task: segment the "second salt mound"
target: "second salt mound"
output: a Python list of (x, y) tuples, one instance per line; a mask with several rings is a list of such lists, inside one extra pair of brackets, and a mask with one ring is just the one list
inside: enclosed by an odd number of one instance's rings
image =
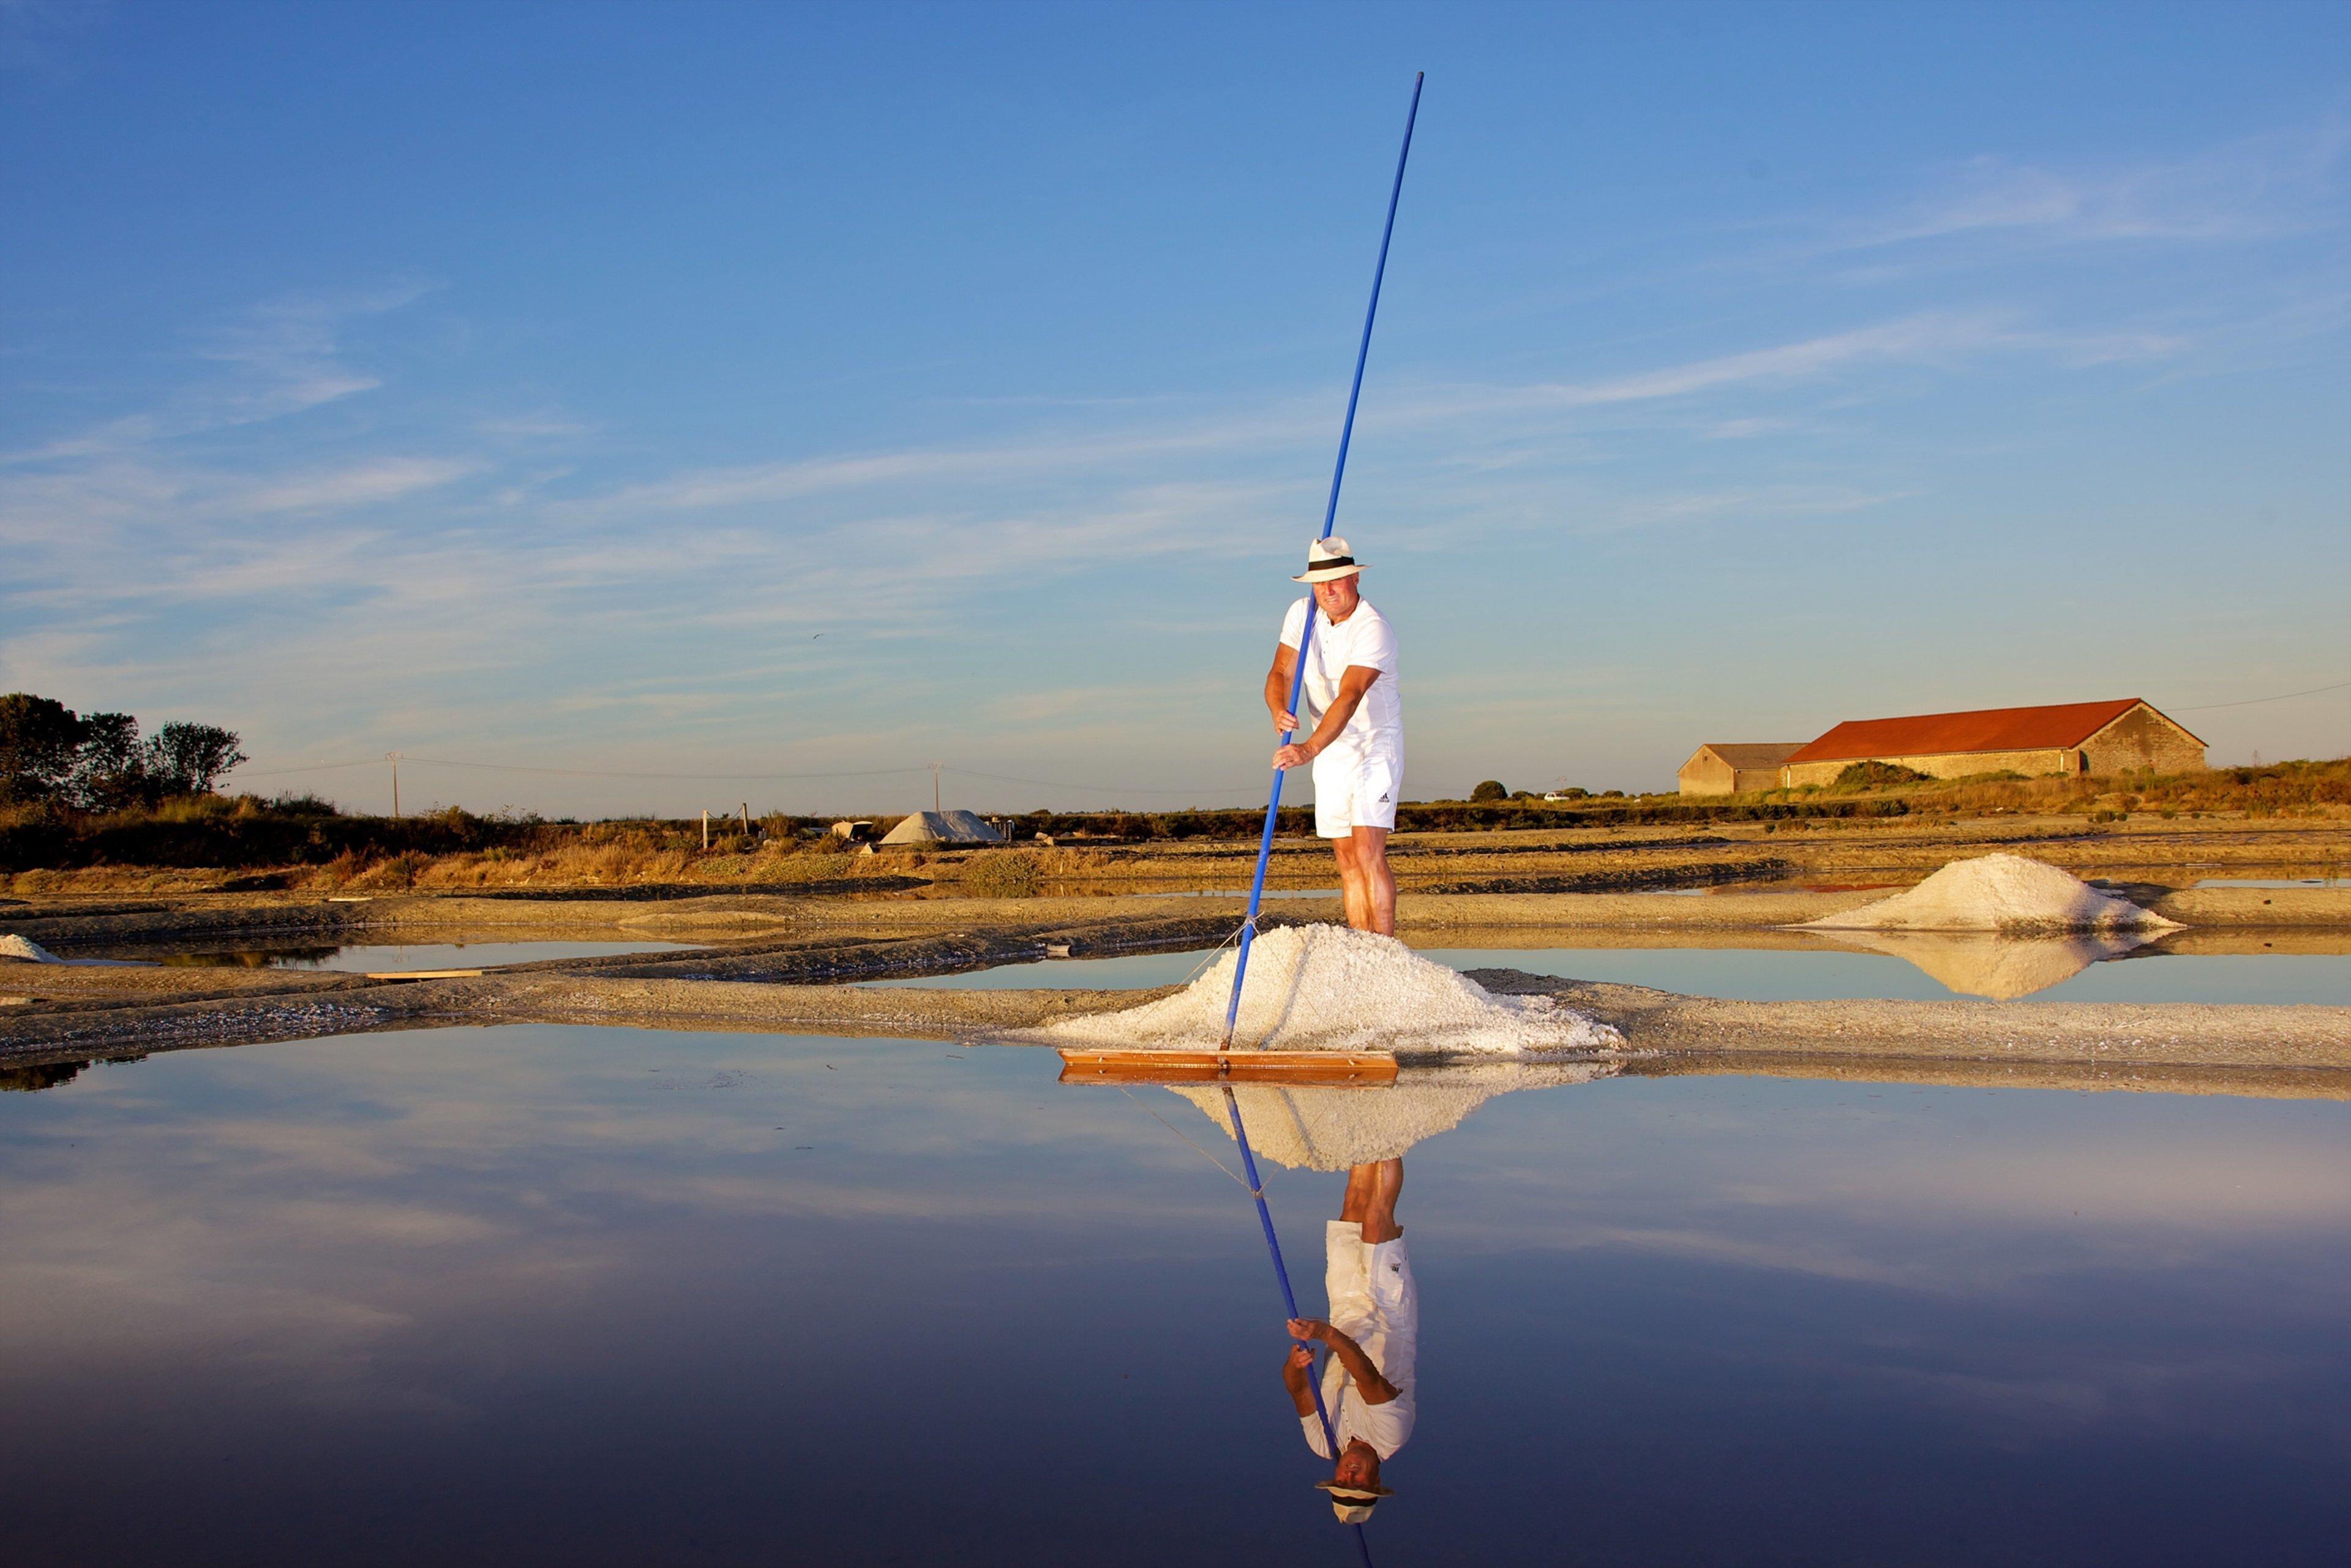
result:
[[(1255, 938), (1232, 1041), (1236, 1048), (1301, 1051), (1383, 1050), (1403, 1053), (1513, 1055), (1613, 1049), (1621, 1042), (1618, 1033), (1543, 997), (1497, 997), (1449, 968), (1420, 957), (1391, 937), (1320, 925), (1272, 930)], [(1213, 1050), (1222, 1042), (1237, 956), (1228, 951), (1204, 975), (1173, 996), (1130, 1009), (1061, 1021), (1044, 1032), (1057, 1045), (1119, 1049)]]
[(1826, 930), (1848, 929), (2029, 932), (2177, 928), (2175, 924), (2118, 896), (2094, 888), (2059, 868), (2013, 854), (1995, 853), (1948, 864), (1908, 891), (1869, 904), (1807, 923), (1807, 927)]

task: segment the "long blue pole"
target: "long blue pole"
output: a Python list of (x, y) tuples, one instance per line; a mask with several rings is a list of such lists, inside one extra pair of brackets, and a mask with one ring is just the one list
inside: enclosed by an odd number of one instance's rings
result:
[[(1425, 74), (1417, 72), (1395, 175), (1334, 468), (1320, 538), (1327, 538), (1332, 532), (1382, 284)], [(1223, 1036), (1223, 1047), (1230, 1048), (1275, 831), (1284, 775), (1279, 768), (1273, 770), (1270, 799), (1237, 957), (1236, 971)], [(1318, 609), (1310, 593), (1286, 712), (1296, 713)], [(1293, 732), (1284, 731), (1280, 743), (1290, 744)]]
[[(1381, 288), (1425, 74), (1416, 73), (1359, 349), (1321, 537), (1327, 538), (1332, 530)], [(1223, 1046), (1230, 1048), (1281, 796), (1282, 771), (1275, 769), (1236, 967), (1236, 974), (1224, 1031)], [(1289, 1319), (1300, 1314), (1237, 1099), (1229, 1083), (1223, 1092), (1229, 1117)], [(1287, 710), (1295, 713), (1301, 695), (1307, 652), (1311, 643), (1316, 608), (1310, 595)], [(1334, 1462), (1340, 1454), (1336, 1433), (1322, 1393), (1321, 1367), (1310, 1370), (1310, 1385), (1328, 1450)], [(1372, 1568), (1373, 1562), (1362, 1526), (1350, 1526), (1363, 1568)], [(1290, 732), (1282, 733), (1282, 745), (1290, 742)]]

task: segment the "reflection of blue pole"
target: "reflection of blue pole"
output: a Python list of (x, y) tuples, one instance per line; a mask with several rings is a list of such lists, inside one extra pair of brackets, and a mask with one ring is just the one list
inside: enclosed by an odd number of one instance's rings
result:
[[(1236, 1140), (1242, 1155), (1249, 1186), (1268, 1243), (1288, 1317), (1295, 1320), (1300, 1315), (1251, 1151), (1233, 1090), (1228, 1082), (1223, 1091)], [(1340, 1455), (1334, 1427), (1322, 1397), (1321, 1366), (1310, 1368), (1309, 1380), (1319, 1421), (1333, 1464)], [(1364, 1568), (1373, 1568), (1367, 1541), (1360, 1524), (1351, 1526)]]
[[(1425, 73), (1416, 73), (1403, 143), (1395, 171), (1370, 299), (1364, 326), (1321, 538), (1328, 538), (1332, 531), (1374, 323)], [(1228, 1049), (1235, 1030), (1239, 1001), (1265, 881), (1282, 789), (1283, 772), (1275, 768), (1244, 925), (1241, 932), (1223, 1043)], [(1297, 712), (1317, 609), (1310, 593), (1286, 712)], [(1290, 745), (1293, 732), (1282, 732), (1280, 744)]]

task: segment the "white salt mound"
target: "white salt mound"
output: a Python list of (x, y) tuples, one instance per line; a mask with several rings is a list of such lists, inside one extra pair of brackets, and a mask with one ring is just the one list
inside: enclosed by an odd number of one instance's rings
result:
[(1997, 853), (1949, 864), (1906, 893), (1852, 910), (1807, 923), (1811, 928), (1863, 929), (2044, 931), (2123, 928), (2177, 928), (2177, 925), (2119, 897), (2100, 892), (2058, 868), (2016, 855)]
[[(1330, 925), (1270, 930), (1255, 939), (1233, 1040), (1236, 1048), (1504, 1054), (1610, 1050), (1622, 1042), (1617, 1031), (1541, 997), (1497, 997), (1451, 969), (1421, 957), (1393, 938)], [(1064, 1020), (1041, 1032), (1055, 1045), (1124, 1049), (1213, 1050), (1221, 1042), (1237, 955), (1228, 951), (1202, 977), (1174, 996), (1122, 1011)]]
[[(1426, 1137), (1450, 1130), (1491, 1097), (1517, 1090), (1583, 1082), (1617, 1072), (1614, 1062), (1517, 1062), (1513, 1061), (1405, 1070), (1395, 1085), (1383, 1088), (1234, 1086), (1254, 1154), (1290, 1168), (1333, 1170), (1401, 1155)], [(1230, 1137), (1230, 1121), (1218, 1086), (1171, 1086), (1171, 1092), (1192, 1103)]]

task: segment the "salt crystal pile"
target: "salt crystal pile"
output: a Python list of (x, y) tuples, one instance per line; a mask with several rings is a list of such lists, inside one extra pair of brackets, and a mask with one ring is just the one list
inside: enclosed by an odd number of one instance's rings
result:
[[(1450, 968), (1420, 957), (1391, 937), (1318, 924), (1268, 931), (1255, 939), (1232, 1042), (1237, 1049), (1316, 1050), (1507, 1055), (1614, 1049), (1622, 1042), (1618, 1033), (1543, 997), (1497, 997)], [(1177, 994), (1123, 1011), (1064, 1020), (1042, 1032), (1054, 1045), (1113, 1049), (1214, 1050), (1221, 1043), (1237, 958), (1228, 951), (1210, 970)]]
[(1949, 864), (1906, 893), (1855, 909), (1806, 923), (1810, 928), (1947, 931), (1988, 930), (2016, 932), (2110, 929), (2126, 927), (2169, 929), (2178, 925), (2122, 898), (2100, 892), (2058, 868), (2016, 855), (1997, 853)]
[(0, 934), (0, 957), (43, 963), (57, 963), (61, 961), (30, 939), (16, 934)]

